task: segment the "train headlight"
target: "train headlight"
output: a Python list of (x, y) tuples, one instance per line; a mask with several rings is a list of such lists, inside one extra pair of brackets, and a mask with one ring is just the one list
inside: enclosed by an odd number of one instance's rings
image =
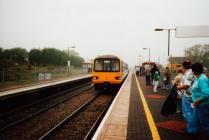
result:
[(92, 78), (93, 80), (97, 80), (98, 78), (98, 76), (92, 76)]
[(117, 80), (121, 80), (121, 76), (116, 76), (115, 79)]

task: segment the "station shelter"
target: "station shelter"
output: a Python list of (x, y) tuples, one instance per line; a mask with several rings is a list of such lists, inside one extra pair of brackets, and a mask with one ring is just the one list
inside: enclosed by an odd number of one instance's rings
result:
[(83, 73), (91, 73), (92, 71), (92, 62), (83, 62), (82, 65)]

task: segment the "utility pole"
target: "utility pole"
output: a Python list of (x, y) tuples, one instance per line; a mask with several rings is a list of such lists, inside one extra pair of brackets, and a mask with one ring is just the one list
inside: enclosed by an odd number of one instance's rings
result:
[(68, 59), (67, 64), (68, 76), (69, 79), (69, 60), (70, 62), (69, 57), (70, 59), (69, 54), (69, 45), (68, 47)]
[(175, 31), (177, 29), (167, 29), (157, 28), (153, 31), (168, 31), (168, 58), (170, 55), (170, 31), (173, 30)]
[(144, 50), (148, 49), (149, 61), (150, 64), (150, 48), (143, 48), (143, 50)]
[(74, 46), (70, 46), (72, 47), (68, 46), (68, 59), (67, 63), (68, 69), (68, 78), (70, 75), (70, 68), (69, 70), (70, 66), (70, 62), (71, 64), (70, 59), (70, 48), (75, 49), (73, 48), (77, 48)]

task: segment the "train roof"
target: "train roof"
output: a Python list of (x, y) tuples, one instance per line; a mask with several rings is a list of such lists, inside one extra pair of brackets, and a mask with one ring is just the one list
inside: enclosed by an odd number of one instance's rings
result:
[(124, 64), (129, 65), (117, 56), (113, 55), (102, 55), (97, 57), (93, 60), (97, 59), (101, 59), (108, 58), (118, 59), (124, 63)]
[(96, 59), (109, 58), (120, 59), (120, 58), (114, 55), (102, 55), (95, 58)]

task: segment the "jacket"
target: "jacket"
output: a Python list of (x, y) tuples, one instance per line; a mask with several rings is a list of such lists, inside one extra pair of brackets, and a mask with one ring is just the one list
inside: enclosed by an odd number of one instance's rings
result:
[(161, 110), (161, 115), (166, 116), (164, 117), (168, 117), (170, 115), (174, 115), (172, 114), (176, 113), (177, 103), (176, 105), (177, 95), (177, 90), (176, 85), (174, 85), (170, 93), (164, 103)]

